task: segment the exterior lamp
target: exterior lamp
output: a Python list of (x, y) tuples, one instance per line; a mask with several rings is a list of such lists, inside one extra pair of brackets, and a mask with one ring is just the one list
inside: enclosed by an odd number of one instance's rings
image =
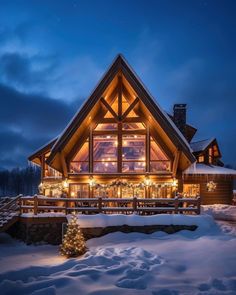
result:
[(90, 187), (94, 187), (96, 184), (95, 180), (94, 180), (92, 176), (89, 180), (89, 185)]
[(69, 186), (68, 181), (69, 180), (65, 179), (62, 184), (64, 189), (68, 189)]
[(43, 193), (43, 183), (41, 182), (38, 187), (40, 193)]
[(174, 178), (172, 183), (172, 187), (175, 189), (177, 189), (178, 184), (178, 180)]
[(147, 188), (148, 187), (152, 185), (152, 183), (149, 177), (147, 175), (144, 180), (144, 184)]

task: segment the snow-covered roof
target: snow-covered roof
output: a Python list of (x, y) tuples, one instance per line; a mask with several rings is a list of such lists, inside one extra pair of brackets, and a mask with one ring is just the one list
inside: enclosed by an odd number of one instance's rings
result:
[(194, 153), (195, 152), (199, 152), (205, 150), (208, 145), (212, 143), (215, 139), (216, 138), (211, 138), (209, 139), (203, 140), (195, 142), (191, 142), (190, 145)]
[(209, 165), (197, 163), (194, 163), (188, 168), (184, 171), (184, 174), (206, 174), (231, 175), (236, 175), (236, 170), (218, 166), (213, 165)]

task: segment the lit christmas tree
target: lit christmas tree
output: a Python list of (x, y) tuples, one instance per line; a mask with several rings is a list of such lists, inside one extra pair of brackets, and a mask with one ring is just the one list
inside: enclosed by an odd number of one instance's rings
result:
[(68, 257), (76, 257), (85, 253), (86, 251), (86, 246), (84, 238), (79, 226), (76, 215), (72, 215), (72, 217), (68, 224), (67, 231), (63, 239), (62, 244), (60, 247), (60, 251), (61, 255)]

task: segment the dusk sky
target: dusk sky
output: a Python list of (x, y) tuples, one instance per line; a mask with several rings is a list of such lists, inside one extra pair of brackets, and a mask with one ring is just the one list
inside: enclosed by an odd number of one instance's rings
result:
[(122, 53), (161, 106), (170, 113), (174, 103), (188, 103), (188, 122), (197, 128), (198, 132), (194, 140), (216, 137), (222, 151), (224, 163), (236, 166), (236, 56), (236, 1), (223, 0), (205, 1), (196, 0), (176, 1), (147, 1), (111, 1), (74, 1), (70, 0), (42, 1), (31, 0), (26, 1), (2, 0), (0, 4), (0, 98), (1, 102), (0, 113), (0, 168), (24, 167), (27, 163), (27, 157), (36, 149), (58, 135), (91, 92), (101, 77), (118, 53)]

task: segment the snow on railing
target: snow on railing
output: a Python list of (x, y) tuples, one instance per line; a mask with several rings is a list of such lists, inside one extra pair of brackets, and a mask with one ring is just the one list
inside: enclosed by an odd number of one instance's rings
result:
[(32, 213), (36, 216), (38, 213), (61, 212), (68, 214), (74, 212), (78, 212), (87, 214), (94, 213), (123, 213), (130, 214), (135, 212), (140, 214), (171, 213), (176, 213), (174, 214), (193, 212), (196, 214), (200, 214), (200, 197), (192, 198), (158, 198), (152, 199), (150, 198), (146, 199), (134, 197), (132, 198), (104, 198), (100, 197), (96, 198), (62, 198), (48, 197), (35, 195), (35, 196), (20, 197), (20, 213)]

